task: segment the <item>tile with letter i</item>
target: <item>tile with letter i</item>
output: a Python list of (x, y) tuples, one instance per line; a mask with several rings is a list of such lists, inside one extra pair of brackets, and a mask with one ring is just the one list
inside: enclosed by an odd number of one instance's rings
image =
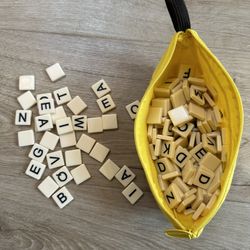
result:
[(55, 172), (52, 175), (52, 176), (55, 181), (59, 186), (60, 187), (64, 186), (65, 185), (73, 179), (73, 178), (68, 169), (66, 166), (63, 166), (63, 167), (59, 169)]
[(101, 79), (101, 80), (91, 86), (92, 89), (98, 98), (100, 98), (105, 95), (109, 93), (110, 93), (111, 90), (108, 85), (104, 80), (105, 79)]
[(59, 135), (65, 134), (73, 131), (73, 129), (72, 122), (70, 117), (66, 117), (61, 119), (60, 119), (56, 121), (56, 125), (57, 131)]
[(133, 182), (129, 184), (122, 192), (122, 193), (125, 197), (132, 205), (134, 204), (142, 197), (143, 193), (141, 189)]
[(127, 105), (126, 108), (127, 111), (132, 120), (134, 120), (136, 117), (137, 111), (139, 107), (140, 103), (139, 100), (137, 100)]
[(66, 187), (63, 187), (54, 194), (53, 195), (52, 197), (53, 199), (61, 210), (63, 208), (67, 205), (74, 199), (72, 195), (70, 193)]
[(125, 165), (117, 172), (117, 174), (115, 176), (116, 179), (125, 187), (132, 182), (135, 177), (136, 177), (134, 173)]
[(103, 124), (102, 117), (91, 117), (93, 118), (88, 118), (87, 122), (88, 124), (88, 133), (98, 133), (103, 132)]
[(31, 123), (32, 111), (30, 110), (16, 110), (15, 121), (15, 125), (31, 125)]
[(52, 194), (56, 192), (56, 191), (59, 187), (57, 183), (49, 176), (47, 176), (38, 186), (38, 188), (44, 196), (48, 198), (51, 197)]
[(26, 170), (25, 174), (33, 178), (38, 180), (41, 179), (42, 176), (45, 170), (46, 166), (47, 165), (42, 164), (42, 163), (35, 160), (31, 160)]
[(35, 130), (38, 132), (45, 131), (49, 130), (53, 128), (53, 124), (52, 122), (51, 115), (49, 114), (45, 114), (47, 115), (36, 116), (35, 119)]
[(104, 113), (105, 113), (109, 111), (114, 109), (116, 106), (111, 96), (112, 95), (107, 94), (109, 95), (106, 95), (100, 98), (96, 101), (99, 107), (103, 114)]

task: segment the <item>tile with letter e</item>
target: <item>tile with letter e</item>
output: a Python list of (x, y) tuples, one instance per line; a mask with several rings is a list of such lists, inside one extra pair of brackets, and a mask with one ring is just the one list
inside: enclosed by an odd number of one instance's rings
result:
[(32, 111), (30, 110), (16, 110), (15, 119), (15, 125), (31, 125), (31, 123)]
[(65, 103), (67, 103), (72, 99), (71, 96), (70, 92), (68, 88), (69, 87), (65, 87), (58, 89), (53, 92), (57, 105), (61, 105)]
[(31, 160), (26, 170), (25, 174), (35, 179), (39, 180), (42, 176), (45, 170), (46, 166), (47, 165), (42, 164), (42, 163), (35, 160)]
[(68, 169), (66, 166), (63, 166), (63, 167), (54, 172), (52, 175), (53, 178), (59, 186), (60, 187), (64, 186), (65, 185), (73, 179), (73, 178)]
[(43, 99), (38, 101), (37, 104), (39, 115), (50, 114), (56, 113), (55, 112), (55, 110), (54, 99), (50, 98), (52, 99)]
[(93, 158), (100, 162), (103, 162), (110, 151), (110, 149), (103, 145), (97, 142), (94, 146), (89, 155)]
[(84, 165), (86, 164), (81, 164), (81, 165), (75, 168), (70, 171), (72, 176), (73, 176), (75, 183), (78, 185), (82, 183), (91, 178), (91, 176), (86, 166)]
[(107, 94), (109, 95), (106, 95), (100, 98), (96, 101), (99, 107), (103, 114), (104, 113), (105, 113), (109, 111), (114, 109), (116, 106), (111, 96), (112, 95)]
[(52, 169), (64, 166), (65, 165), (64, 160), (63, 154), (61, 150), (57, 150), (59, 151), (56, 151), (49, 153), (46, 155), (48, 167), (50, 169)]
[(54, 82), (64, 77), (65, 75), (65, 74), (61, 67), (59, 63), (56, 63), (52, 65), (47, 68), (46, 67), (46, 71), (51, 81)]
[(19, 147), (29, 146), (34, 144), (35, 142), (34, 132), (31, 128), (31, 130), (19, 131), (18, 134), (18, 143)]
[(60, 209), (64, 208), (67, 205), (72, 201), (73, 201), (74, 198), (73, 197), (70, 193), (66, 187), (63, 187), (54, 194), (53, 195), (52, 197), (53, 199)]
[(46, 131), (43, 136), (40, 142), (40, 146), (41, 145), (47, 148), (47, 149), (54, 150), (58, 142), (59, 138), (59, 136), (55, 134), (48, 131)]
[(136, 117), (137, 111), (139, 107), (140, 103), (139, 100), (137, 100), (127, 105), (126, 108), (127, 111), (132, 120), (134, 120)]
[(105, 79), (101, 79), (101, 80), (92, 85), (91, 87), (94, 92), (98, 98), (100, 98), (105, 95), (109, 93), (110, 93), (111, 90), (108, 85), (104, 80)]
[(38, 188), (45, 197), (49, 198), (52, 194), (56, 192), (56, 191), (59, 187), (57, 183), (49, 176), (47, 176), (38, 186)]
[(116, 179), (125, 187), (130, 183), (132, 182), (135, 177), (135, 175), (125, 164), (117, 173), (115, 176)]
[(133, 182), (129, 184), (122, 192), (122, 193), (125, 197), (132, 205), (134, 204), (142, 197), (143, 193), (141, 189)]
[(35, 143), (32, 148), (30, 152), (29, 153), (29, 158), (30, 158), (37, 161), (42, 162), (43, 162), (44, 158), (45, 158), (47, 153), (48, 153), (48, 149), (43, 146), (39, 144)]
[(85, 134), (82, 134), (76, 145), (76, 147), (80, 149), (84, 152), (89, 154), (94, 145), (96, 141), (95, 139)]
[(35, 76), (33, 75), (23, 75), (19, 77), (19, 90), (35, 90)]

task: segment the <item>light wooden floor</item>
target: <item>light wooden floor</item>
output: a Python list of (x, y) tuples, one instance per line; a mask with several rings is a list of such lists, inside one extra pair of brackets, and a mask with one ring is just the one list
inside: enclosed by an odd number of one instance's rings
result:
[[(250, 0), (223, 0), (219, 1), (187, 0), (192, 25), (233, 76), (241, 93), (245, 110), (245, 128), (235, 175), (230, 192), (220, 211), (205, 229), (201, 237), (196, 240), (172, 239), (164, 237), (163, 230), (172, 227), (159, 211), (147, 185), (144, 174), (136, 154), (133, 139), (133, 123), (123, 107), (127, 104), (141, 98), (156, 65), (168, 44), (174, 32), (164, 1), (142, 0), (111, 0), (107, 1), (77, 0), (35, 0), (0, 0), (0, 158), (0, 249), (145, 249), (250, 249), (250, 155), (249, 151), (250, 129), (250, 33)], [(29, 150), (17, 148), (16, 130), (21, 129), (14, 126), (14, 111), (20, 107), (15, 100), (18, 94), (17, 79), (20, 74), (35, 74), (37, 81), (37, 92), (50, 91), (63, 86), (68, 86), (73, 95), (79, 94), (89, 106), (87, 114), (92, 117), (100, 114), (95, 101), (95, 97), (90, 88), (91, 84), (104, 77), (111, 87), (119, 118), (120, 129), (115, 132), (108, 132), (93, 136), (112, 149), (111, 158), (121, 166), (126, 163), (137, 175), (136, 183), (143, 189), (145, 194), (138, 204), (131, 206), (121, 194), (122, 186), (116, 181), (109, 182), (98, 172), (99, 164), (84, 154), (83, 158), (93, 177), (83, 185), (77, 186), (72, 182), (68, 187), (76, 200), (63, 210), (59, 210), (51, 200), (46, 200), (36, 189), (37, 182), (23, 174), (28, 163), (27, 154)], [(60, 62), (68, 76), (61, 81), (52, 84), (43, 70), (53, 62)]]

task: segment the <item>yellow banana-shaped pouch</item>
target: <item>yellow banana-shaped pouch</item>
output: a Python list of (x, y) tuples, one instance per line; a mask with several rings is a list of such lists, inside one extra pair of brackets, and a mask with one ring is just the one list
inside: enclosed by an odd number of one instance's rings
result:
[[(231, 184), (236, 164), (243, 127), (243, 109), (240, 96), (236, 86), (232, 79), (224, 67), (208, 48), (196, 32), (190, 28), (190, 23), (188, 13), (185, 4), (182, 0), (166, 0), (167, 6), (171, 16), (176, 31), (167, 50), (166, 50), (154, 72), (148, 87), (141, 101), (137, 114), (134, 131), (136, 148), (148, 182), (152, 193), (159, 207), (164, 215), (169, 218), (174, 226), (174, 229), (165, 230), (166, 235), (175, 237), (188, 238), (190, 239), (199, 237), (204, 228), (215, 215), (221, 206), (227, 195)], [(177, 76), (181, 65), (190, 65), (193, 73), (195, 77), (202, 77), (210, 89), (214, 89), (217, 94), (216, 103), (223, 115), (221, 127), (225, 128), (226, 136), (225, 150), (227, 156), (221, 180), (221, 185), (220, 192), (216, 201), (208, 213), (197, 220), (193, 220), (191, 215), (185, 215), (170, 208), (166, 202), (166, 198), (161, 190), (158, 180), (158, 174), (154, 162), (151, 157), (147, 135), (147, 118), (151, 101), (154, 97), (154, 89), (165, 84), (167, 80)]]

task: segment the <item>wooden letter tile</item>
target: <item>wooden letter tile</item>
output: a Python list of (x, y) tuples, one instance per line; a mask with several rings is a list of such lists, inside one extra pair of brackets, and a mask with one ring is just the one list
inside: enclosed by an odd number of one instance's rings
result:
[(30, 110), (16, 110), (15, 119), (15, 125), (20, 125), (18, 126), (23, 125), (21, 126), (26, 125), (31, 125), (31, 123), (32, 111)]
[(48, 131), (46, 131), (43, 136), (40, 142), (40, 146), (41, 145), (47, 148), (47, 149), (54, 150), (58, 142), (59, 138), (60, 137), (55, 134)]
[(169, 111), (168, 110), (168, 114), (171, 120), (175, 127), (176, 126), (180, 126), (192, 120), (192, 118), (189, 114), (188, 110), (183, 106), (179, 106), (181, 107), (178, 107)]
[(70, 171), (72, 176), (73, 176), (75, 183), (78, 185), (82, 183), (91, 178), (91, 176), (86, 166), (84, 165), (86, 164), (81, 164), (81, 165), (77, 167)]
[(73, 129), (76, 131), (83, 131), (87, 130), (87, 116), (85, 115), (73, 115), (72, 117), (72, 121)]
[(63, 167), (54, 172), (52, 175), (53, 178), (59, 186), (60, 187), (64, 186), (65, 185), (73, 179), (73, 178), (68, 169), (66, 166), (63, 166)]
[(77, 115), (87, 108), (87, 106), (85, 102), (78, 96), (77, 96), (75, 97), (71, 100), (71, 101), (67, 103), (68, 108), (76, 115)]
[(107, 115), (102, 115), (102, 120), (103, 130), (110, 130), (117, 129), (118, 127), (118, 125), (117, 114), (105, 114)]
[(67, 103), (72, 99), (69, 91), (68, 87), (65, 87), (58, 89), (53, 92), (57, 105), (61, 105), (65, 103)]
[(88, 133), (98, 133), (103, 132), (103, 126), (102, 117), (91, 117), (93, 118), (88, 118), (87, 123), (88, 123), (87, 128), (88, 126)]
[(38, 185), (38, 189), (42, 192), (44, 196), (48, 198), (51, 197), (52, 194), (56, 192), (56, 191), (59, 187), (57, 183), (49, 176), (48, 176)]
[(35, 179), (39, 180), (42, 176), (45, 170), (46, 166), (47, 165), (42, 164), (42, 163), (35, 160), (31, 160), (26, 170), (25, 174)]
[(63, 118), (56, 121), (56, 126), (58, 134), (60, 135), (72, 132), (73, 130), (72, 122), (70, 117), (65, 117), (67, 118)]
[(18, 134), (18, 146), (21, 147), (33, 145), (35, 142), (34, 131), (32, 130), (26, 130), (24, 131), (19, 131)]
[(71, 150), (65, 151), (65, 158), (66, 166), (68, 167), (72, 166), (81, 165), (82, 163), (82, 158), (80, 149), (75, 149)]
[(48, 152), (48, 149), (44, 147), (39, 144), (35, 143), (32, 148), (28, 155), (29, 157), (30, 158), (37, 161), (42, 163)]
[(89, 155), (93, 158), (100, 162), (103, 162), (110, 151), (110, 149), (103, 145), (98, 142), (97, 142), (92, 149)]
[(67, 205), (74, 199), (72, 195), (70, 193), (66, 187), (63, 187), (52, 196), (53, 199), (60, 209), (61, 209)]
[(46, 71), (51, 81), (54, 82), (64, 77), (65, 75), (65, 74), (61, 67), (59, 63), (54, 63), (56, 64), (49, 66), (50, 67), (46, 68)]
[(50, 169), (52, 169), (64, 166), (65, 165), (64, 160), (64, 158), (61, 150), (57, 150), (59, 151), (55, 151), (47, 154), (46, 157), (49, 170)]
[(132, 182), (135, 177), (135, 174), (125, 165), (116, 173), (115, 177), (124, 187), (128, 186), (128, 184)]
[(19, 77), (19, 90), (35, 90), (35, 76), (33, 75), (23, 75)]
[(38, 132), (45, 131), (49, 130), (53, 128), (53, 124), (52, 122), (51, 115), (49, 114), (44, 114), (46, 115), (36, 116), (35, 119), (35, 130)]
[(141, 189), (133, 182), (129, 184), (122, 192), (122, 193), (125, 197), (132, 205), (134, 204), (142, 197), (143, 193)]
[(31, 92), (29, 91), (28, 91), (24, 93), (17, 98), (18, 101), (22, 108), (25, 110), (29, 109), (37, 103), (36, 99), (35, 98)]
[(107, 179), (111, 181), (114, 177), (116, 174), (120, 169), (112, 160), (108, 159), (101, 167), (99, 170)]
[(66, 134), (60, 135), (60, 144), (61, 148), (67, 148), (65, 147), (75, 146), (76, 144), (76, 137), (75, 132), (70, 132), (72, 133), (68, 133)]
[(83, 134), (82, 134), (76, 145), (76, 147), (80, 149), (84, 152), (89, 154), (94, 145), (96, 141), (95, 139), (87, 135)]

